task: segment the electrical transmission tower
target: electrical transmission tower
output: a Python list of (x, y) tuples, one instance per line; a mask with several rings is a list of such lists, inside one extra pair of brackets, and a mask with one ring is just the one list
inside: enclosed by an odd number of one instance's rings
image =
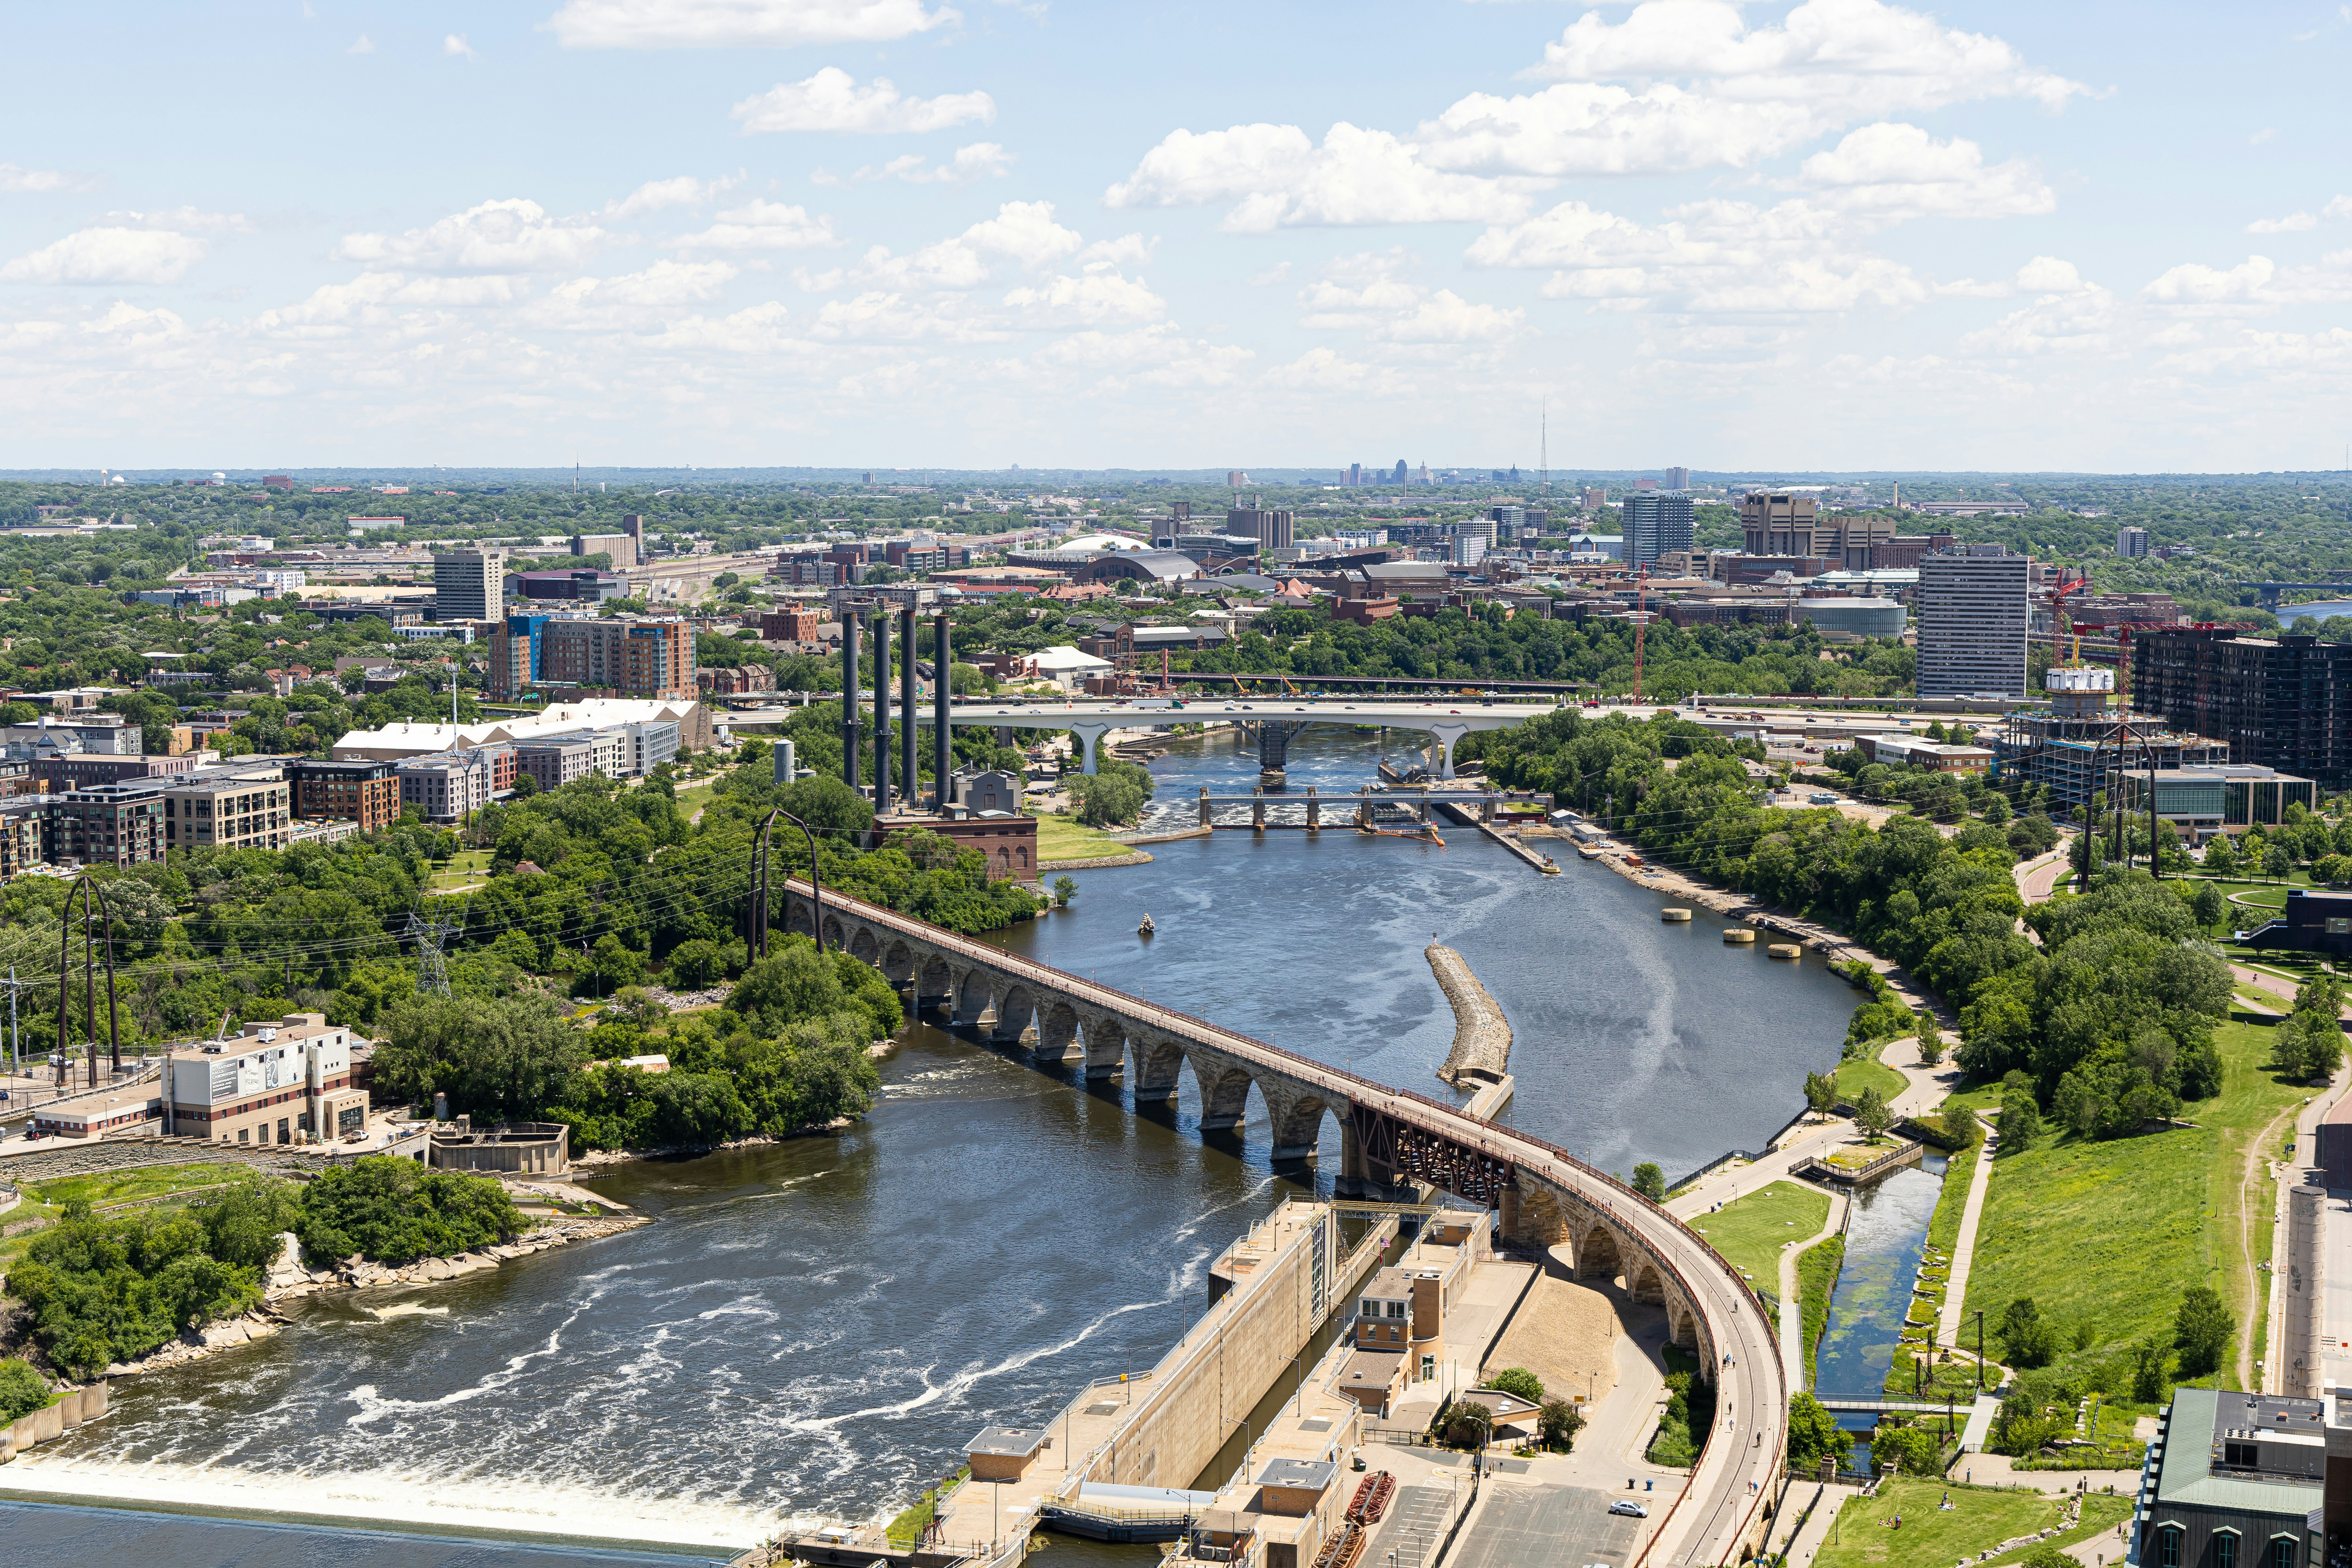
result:
[(436, 917), (430, 920), (412, 912), (407, 921), (407, 934), (415, 941), (418, 970), (417, 988), (420, 994), (436, 994), (446, 997), (451, 994), (445, 948), (448, 940), (460, 933), (462, 924), (454, 917)]

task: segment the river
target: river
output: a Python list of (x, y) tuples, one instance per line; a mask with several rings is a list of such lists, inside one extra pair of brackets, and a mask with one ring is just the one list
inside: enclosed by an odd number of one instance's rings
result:
[[(985, 1424), (1043, 1420), (1085, 1379), (1150, 1365), (1205, 1300), (1205, 1264), (1251, 1220), (1328, 1174), (1271, 1168), (1260, 1109), (1239, 1138), (1202, 1139), (1189, 1075), (1172, 1114), (1133, 1115), (1120, 1085), (1096, 1086), (919, 1025), (884, 1065), (885, 1092), (867, 1120), (842, 1135), (621, 1169), (598, 1185), (657, 1223), (428, 1289), (311, 1299), (279, 1336), (184, 1368), (118, 1384), (113, 1415), (0, 1469), (0, 1490), (442, 1527), (492, 1540), (507, 1532), (719, 1549), (752, 1541), (780, 1522), (885, 1517), (959, 1463), (963, 1442)], [(1715, 921), (1663, 925), (1660, 897), (1569, 857), (1565, 876), (1546, 879), (1471, 831), (1446, 831), (1447, 847), (1345, 833), (1230, 833), (1154, 847), (1154, 865), (1082, 872), (1073, 910), (1007, 934), (1006, 944), (1373, 1078), (1435, 1093), (1453, 1018), (1420, 951), (1433, 934), (1465, 953), (1516, 1027), (1512, 1120), (1616, 1171), (1654, 1159), (1673, 1173), (1769, 1137), (1800, 1107), (1802, 1073), (1832, 1063), (1854, 995), (1814, 958), (1790, 964), (1720, 942)], [(1216, 736), (1185, 742), (1153, 765), (1164, 799), (1254, 784), (1255, 756)], [(1292, 781), (1349, 790), (1371, 775), (1373, 737), (1317, 729), (1292, 746)], [(1071, 1542), (1055, 1549), (1069, 1563), (1132, 1558)], [(163, 1560), (222, 1555), (194, 1538)], [(1337, 1127), (1327, 1122), (1322, 1173), (1337, 1170)], [(1160, 926), (1148, 943), (1134, 933), (1143, 911)]]

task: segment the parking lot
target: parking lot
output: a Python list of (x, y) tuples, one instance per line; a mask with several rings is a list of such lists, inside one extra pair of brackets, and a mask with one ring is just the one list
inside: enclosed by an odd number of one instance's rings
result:
[(1652, 1521), (1609, 1514), (1608, 1507), (1620, 1494), (1557, 1486), (1535, 1487), (1490, 1482), (1481, 1510), (1466, 1528), (1449, 1563), (1455, 1568), (1624, 1568), (1632, 1562), (1643, 1532), (1654, 1522), (1662, 1505), (1655, 1497), (1643, 1500), (1654, 1509)]

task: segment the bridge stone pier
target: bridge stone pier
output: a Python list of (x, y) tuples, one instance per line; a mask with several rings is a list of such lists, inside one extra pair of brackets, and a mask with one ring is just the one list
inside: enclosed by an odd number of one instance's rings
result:
[[(1610, 1177), (1547, 1142), (1425, 1097), (1399, 1090), (903, 915), (829, 892), (823, 897), (826, 944), (874, 964), (932, 1017), (1010, 1051), (1026, 1048), (1040, 1066), (1097, 1080), (1124, 1079), (1139, 1110), (1171, 1106), (1190, 1069), (1203, 1133), (1230, 1142), (1255, 1137), (1255, 1100), (1276, 1162), (1315, 1162), (1328, 1123), (1337, 1123), (1341, 1160), (1334, 1183), (1341, 1197), (1416, 1198), (1433, 1189), (1497, 1210), (1497, 1236), (1526, 1247), (1565, 1248), (1577, 1278), (1596, 1283), (1621, 1282), (1632, 1300), (1662, 1308), (1673, 1340), (1696, 1355), (1702, 1375), (1718, 1384), (1717, 1421), (1690, 1486), (1661, 1526), (1659, 1564), (1725, 1563), (1759, 1546), (1784, 1463), (1788, 1394), (1769, 1315), (1735, 1271), (1694, 1232)], [(806, 934), (813, 929), (811, 889), (793, 879), (782, 891), (783, 929)]]

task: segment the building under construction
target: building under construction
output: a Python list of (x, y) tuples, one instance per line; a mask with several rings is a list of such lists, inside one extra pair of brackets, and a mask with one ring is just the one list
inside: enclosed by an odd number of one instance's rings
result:
[(2041, 784), (2049, 788), (2052, 810), (2084, 815), (2096, 791), (2111, 788), (2118, 769), (2146, 770), (2150, 752), (2159, 771), (2217, 766), (2231, 761), (2227, 742), (2172, 729), (2159, 717), (2111, 710), (2107, 704), (2116, 689), (2116, 671), (2105, 668), (2050, 668), (2043, 677), (2049, 705), (2010, 711), (1995, 746), (1995, 777), (2021, 788)]

